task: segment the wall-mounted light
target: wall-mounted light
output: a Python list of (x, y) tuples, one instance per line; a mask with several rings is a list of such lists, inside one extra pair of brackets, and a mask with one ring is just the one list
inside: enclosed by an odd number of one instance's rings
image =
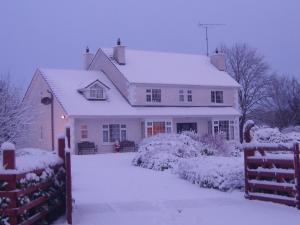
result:
[(65, 119), (66, 117), (63, 113), (61, 116), (61, 119)]

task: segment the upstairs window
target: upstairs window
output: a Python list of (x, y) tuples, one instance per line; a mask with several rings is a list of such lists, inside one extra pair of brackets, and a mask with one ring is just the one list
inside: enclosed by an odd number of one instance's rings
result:
[(180, 102), (184, 102), (184, 91), (183, 90), (179, 90), (179, 100)]
[(187, 100), (188, 102), (192, 102), (192, 90), (188, 90), (187, 93)]
[(146, 101), (149, 102), (161, 102), (161, 89), (146, 89)]
[(102, 100), (100, 99), (105, 99), (104, 92), (103, 88), (98, 84), (94, 84), (94, 85), (90, 87), (90, 99), (97, 99)]
[(223, 103), (223, 91), (211, 91), (211, 102), (214, 103)]

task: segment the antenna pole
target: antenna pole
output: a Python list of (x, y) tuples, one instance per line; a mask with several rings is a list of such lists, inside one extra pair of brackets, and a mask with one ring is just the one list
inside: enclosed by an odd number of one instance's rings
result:
[(223, 26), (226, 24), (203, 24), (199, 23), (198, 26), (205, 29), (206, 41), (206, 55), (209, 56), (209, 49), (208, 34), (208, 28), (211, 28), (215, 26)]
[(206, 33), (206, 53), (208, 57), (209, 55), (208, 42), (208, 28), (206, 25), (205, 29)]

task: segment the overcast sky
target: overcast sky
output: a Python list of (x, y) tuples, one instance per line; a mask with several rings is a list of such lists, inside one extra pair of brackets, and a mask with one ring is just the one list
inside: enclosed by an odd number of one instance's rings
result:
[(0, 73), (5, 75), (8, 71), (20, 84), (27, 85), (37, 67), (48, 68), (72, 68), (77, 69), (82, 67), (82, 54), (87, 44), (94, 53), (98, 47), (112, 47), (119, 36), (127, 48), (150, 50), (205, 54), (205, 32), (196, 25), (200, 23), (223, 23), (227, 25), (209, 30), (209, 45), (212, 52), (221, 42), (230, 45), (237, 42), (244, 42), (256, 48), (263, 55), (274, 71), (284, 74), (300, 77), (300, 0), (211, 0), (104, 0), (53, 0), (49, 1), (33, 0), (20, 1), (14, 0), (0, 0)]

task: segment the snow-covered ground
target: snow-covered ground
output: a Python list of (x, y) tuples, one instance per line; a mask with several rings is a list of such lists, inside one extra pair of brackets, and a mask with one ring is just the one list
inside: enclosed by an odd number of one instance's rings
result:
[(75, 199), (74, 216), (74, 224), (77, 225), (153, 225), (225, 225), (281, 225), (285, 224), (294, 225), (299, 224), (300, 220), (300, 211), (294, 208), (276, 204), (257, 201), (252, 201), (244, 199), (242, 192), (225, 193), (220, 191), (201, 188), (177, 177), (168, 170), (163, 172), (140, 168), (130, 165), (135, 153), (123, 153), (119, 154), (112, 154), (77, 156), (72, 156), (73, 198)]

